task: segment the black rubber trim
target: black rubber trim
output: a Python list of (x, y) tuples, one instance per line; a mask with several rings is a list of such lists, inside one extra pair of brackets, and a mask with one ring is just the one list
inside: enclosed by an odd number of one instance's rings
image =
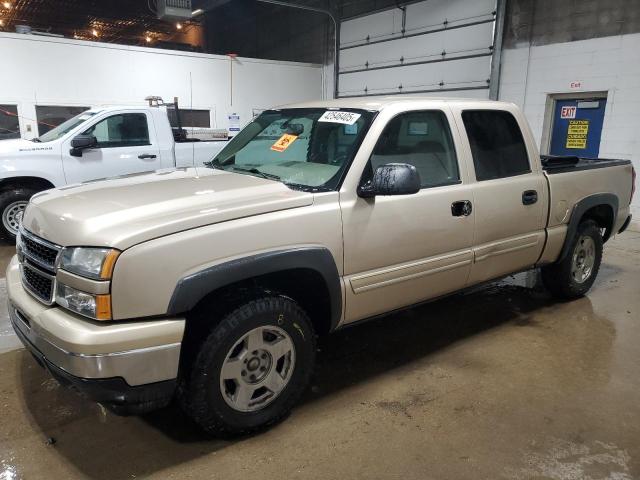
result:
[(44, 368), (60, 383), (77, 391), (91, 400), (102, 403), (108, 406), (132, 406), (145, 405), (149, 409), (165, 406), (171, 401), (177, 386), (177, 380), (175, 379), (138, 386), (130, 386), (122, 377), (116, 377), (100, 379), (91, 379), (74, 376), (49, 361), (24, 335), (19, 329), (13, 328), (16, 334), (38, 363)]
[(190, 311), (201, 300), (211, 292), (220, 288), (240, 281), (247, 280), (267, 274), (296, 269), (310, 269), (320, 274), (325, 282), (330, 296), (331, 314), (331, 327), (332, 331), (338, 324), (342, 313), (342, 292), (339, 274), (333, 257), (329, 249), (318, 247), (301, 247), (292, 249), (263, 253), (231, 261), (211, 267), (183, 278), (178, 282), (168, 306), (167, 315), (175, 315)]
[(586, 197), (581, 200), (574, 206), (570, 219), (563, 247), (557, 262), (562, 261), (569, 252), (571, 242), (576, 233), (579, 224), (585, 212), (594, 207), (602, 205), (607, 205), (611, 207), (613, 212), (613, 219), (611, 228), (607, 229), (603, 242), (608, 240), (616, 223), (619, 203), (616, 195), (608, 193), (596, 194)]
[(632, 215), (630, 214), (625, 221), (621, 228), (620, 228), (618, 232), (619, 234), (624, 232), (628, 227), (632, 219)]
[(547, 162), (547, 164), (543, 163), (543, 169), (548, 175), (595, 169), (612, 167), (631, 164), (631, 160), (617, 159), (588, 159), (580, 158), (577, 163), (567, 162), (565, 163), (559, 162), (555, 164)]

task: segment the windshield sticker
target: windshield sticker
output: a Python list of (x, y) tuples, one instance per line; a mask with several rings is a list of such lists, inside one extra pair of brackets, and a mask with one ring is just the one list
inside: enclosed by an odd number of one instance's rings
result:
[(319, 122), (340, 123), (338, 124), (353, 125), (361, 116), (361, 114), (351, 112), (337, 111), (326, 111), (318, 120)]
[(344, 128), (344, 134), (347, 135), (357, 135), (358, 131), (358, 125), (356, 124), (352, 124), (354, 125), (345, 125)]
[(279, 152), (284, 152), (298, 137), (297, 135), (293, 135), (284, 133), (271, 147), (271, 150)]

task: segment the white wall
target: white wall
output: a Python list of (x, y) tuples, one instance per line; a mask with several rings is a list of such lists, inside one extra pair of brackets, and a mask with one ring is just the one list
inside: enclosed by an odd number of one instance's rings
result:
[[(227, 128), (227, 113), (234, 112), (241, 114), (243, 123), (250, 120), (252, 109), (263, 109), (282, 104), (323, 98), (323, 70), (320, 65), (241, 58), (233, 60), (233, 105), (231, 105), (231, 60), (224, 56), (174, 51), (26, 35), (0, 33), (0, 57), (2, 61), (0, 77), (0, 104), (17, 104), (21, 117), (21, 135), (30, 139), (35, 133), (35, 105), (69, 105), (88, 106), (122, 104), (144, 104), (145, 96), (158, 95), (168, 102), (178, 95), (181, 107), (216, 110), (212, 114), (212, 128)], [(30, 122), (33, 128), (30, 134), (25, 129)]]
[[(381, 94), (398, 92), (398, 86), (403, 85), (402, 92), (444, 89), (447, 95), (487, 98), (491, 56), (486, 56), (440, 62), (443, 50), (447, 59), (476, 55), (490, 55), (493, 41), (493, 23), (496, 0), (430, 0), (406, 5), (405, 35), (423, 32), (433, 32), (427, 34), (399, 38), (402, 31), (402, 11), (396, 8), (342, 22), (341, 30), (341, 47), (346, 47), (364, 44), (367, 40), (394, 39), (389, 41), (340, 50), (340, 96), (362, 95), (366, 86), (369, 94)], [(406, 62), (434, 62), (408, 66), (399, 66), (386, 69), (347, 73), (352, 70), (366, 68), (365, 63), (369, 62), (369, 67), (378, 66), (399, 65), (401, 57)], [(474, 88), (483, 90), (466, 90), (449, 93), (450, 89)], [(460, 28), (453, 27), (470, 24), (479, 21), (489, 22)], [(439, 31), (443, 29), (446, 20), (447, 30)]]
[[(549, 94), (607, 91), (608, 95), (600, 148), (600, 157), (631, 159), (636, 169), (640, 174), (640, 34), (633, 34), (542, 46), (508, 49), (503, 51), (499, 99), (513, 102), (524, 109), (540, 147), (544, 152), (546, 145), (542, 145), (546, 101)], [(640, 192), (637, 192), (632, 207), (632, 211), (636, 220), (640, 219)], [(581, 85), (578, 89), (571, 86), (577, 82)], [(636, 189), (640, 189), (639, 179)]]

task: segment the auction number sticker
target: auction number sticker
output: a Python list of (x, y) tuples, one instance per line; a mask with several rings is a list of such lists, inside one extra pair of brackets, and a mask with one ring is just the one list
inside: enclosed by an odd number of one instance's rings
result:
[(279, 152), (284, 152), (299, 136), (288, 134), (284, 134), (271, 146), (271, 150)]
[(353, 125), (361, 116), (361, 114), (351, 112), (339, 111), (326, 111), (319, 119), (318, 121), (321, 122), (336, 123), (348, 125)]

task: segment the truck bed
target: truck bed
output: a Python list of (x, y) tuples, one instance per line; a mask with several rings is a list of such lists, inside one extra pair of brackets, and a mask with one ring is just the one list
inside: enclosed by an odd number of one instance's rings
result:
[(541, 161), (544, 171), (550, 174), (555, 174), (610, 167), (631, 164), (631, 160), (615, 159), (607, 159), (603, 158), (591, 159), (574, 156), (561, 156), (541, 155)]
[(632, 188), (632, 166), (630, 160), (600, 159), (586, 159), (575, 157), (542, 157), (544, 172), (548, 182), (550, 193), (550, 204), (547, 229), (551, 230), (555, 227), (568, 225), (573, 207), (584, 198), (597, 194), (612, 194), (617, 197), (618, 209), (614, 214), (614, 224), (609, 234), (615, 234), (624, 223), (629, 215), (629, 206)]

